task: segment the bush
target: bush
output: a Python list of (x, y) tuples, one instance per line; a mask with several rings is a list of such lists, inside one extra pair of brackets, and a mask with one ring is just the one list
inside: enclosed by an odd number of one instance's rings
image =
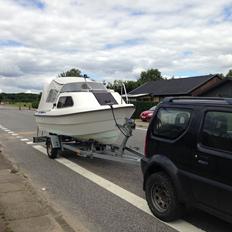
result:
[(39, 104), (39, 102), (38, 101), (34, 101), (35, 102), (32, 102), (31, 106), (33, 107), (31, 108), (37, 109)]
[(136, 102), (131, 103), (134, 104), (136, 110), (135, 111), (133, 115), (132, 114), (132, 118), (139, 118), (139, 116), (141, 113), (142, 112), (149, 109), (157, 104), (153, 102), (147, 102), (149, 101), (145, 102), (146, 101), (142, 102), (138, 101)]

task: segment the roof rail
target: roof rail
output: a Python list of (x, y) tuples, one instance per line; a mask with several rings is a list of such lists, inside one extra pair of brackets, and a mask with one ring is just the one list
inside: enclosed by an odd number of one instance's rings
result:
[(165, 98), (164, 98), (163, 102), (167, 102), (182, 101), (198, 101), (200, 103), (205, 103), (207, 100), (207, 104), (210, 101), (215, 101), (213, 102), (228, 104), (232, 104), (232, 98), (213, 97), (167, 97)]

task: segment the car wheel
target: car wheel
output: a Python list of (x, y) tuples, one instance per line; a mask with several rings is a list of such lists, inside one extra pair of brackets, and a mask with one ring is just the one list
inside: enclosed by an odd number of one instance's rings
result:
[(53, 149), (52, 144), (49, 138), (46, 143), (47, 153), (47, 154), (50, 159), (54, 159), (57, 158), (57, 157), (59, 150), (58, 148), (54, 148)]
[(180, 203), (177, 198), (176, 192), (171, 180), (170, 177), (163, 172), (159, 172), (152, 174), (148, 179), (146, 183), (146, 199), (148, 203), (149, 207), (154, 215), (160, 219), (164, 221), (172, 221), (179, 218), (181, 214), (183, 206)]

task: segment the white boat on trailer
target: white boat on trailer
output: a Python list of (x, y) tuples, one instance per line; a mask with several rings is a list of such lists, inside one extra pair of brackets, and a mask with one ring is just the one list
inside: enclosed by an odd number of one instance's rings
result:
[(67, 136), (81, 140), (94, 140), (101, 144), (111, 144), (116, 142), (121, 132), (120, 125), (124, 124), (126, 119), (130, 118), (134, 111), (134, 106), (131, 104), (127, 104), (118, 93), (107, 89), (102, 83), (98, 83), (87, 78), (79, 77), (58, 77), (52, 81), (49, 85), (44, 88), (38, 109), (35, 114), (36, 122), (40, 131), (44, 131), (51, 134)]

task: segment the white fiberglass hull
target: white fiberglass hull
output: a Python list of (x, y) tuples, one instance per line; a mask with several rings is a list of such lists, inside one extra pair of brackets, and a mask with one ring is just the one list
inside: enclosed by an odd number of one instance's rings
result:
[[(77, 139), (87, 140), (92, 139), (97, 141), (103, 144), (110, 144), (115, 143), (121, 133), (117, 127), (113, 117), (112, 111), (109, 107), (108, 109), (104, 109), (92, 111), (84, 112), (74, 112), (70, 114), (62, 115), (57, 115), (41, 114), (37, 113), (35, 114), (36, 120), (40, 130), (60, 135), (64, 135), (79, 138)], [(134, 111), (134, 107), (130, 105), (131, 106), (125, 106), (114, 108), (114, 112), (117, 123), (121, 125), (125, 122), (125, 118), (130, 118)]]

